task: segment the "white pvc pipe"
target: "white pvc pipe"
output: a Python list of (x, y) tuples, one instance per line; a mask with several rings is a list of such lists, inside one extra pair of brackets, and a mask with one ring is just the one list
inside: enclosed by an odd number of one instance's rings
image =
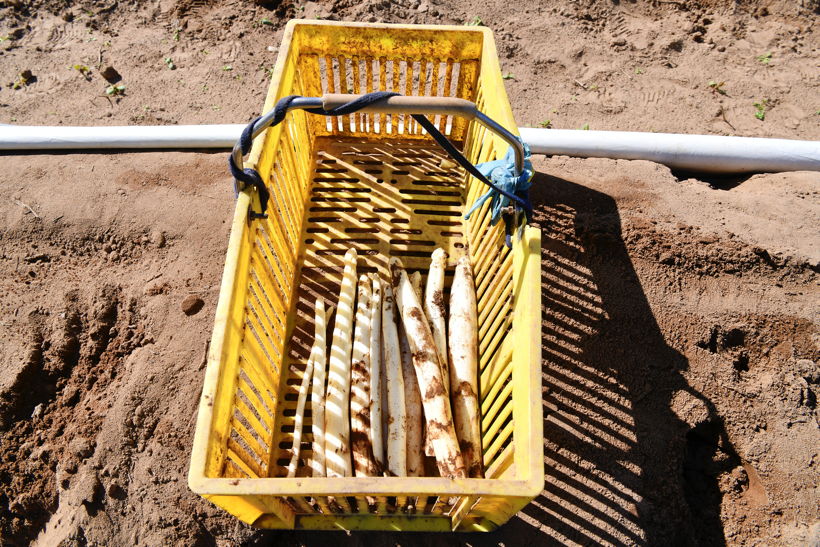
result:
[[(809, 141), (701, 135), (521, 128), (521, 136), (534, 154), (560, 155), (654, 161), (678, 169), (717, 173), (766, 172), (805, 170), (820, 171), (820, 141)], [(133, 149), (232, 148), (244, 127), (241, 123), (227, 125), (64, 127), (0, 125), (0, 150)]]
[(93, 127), (0, 125), (0, 150), (133, 149), (232, 148), (245, 126), (244, 124), (227, 124), (225, 125), (179, 125), (157, 126), (107, 126)]
[(667, 134), (655, 133), (608, 131), (564, 130), (521, 128), (521, 135), (533, 154), (560, 155), (653, 161), (677, 169), (718, 173), (771, 172), (807, 170), (820, 171), (820, 141), (809, 141), (706, 135)]

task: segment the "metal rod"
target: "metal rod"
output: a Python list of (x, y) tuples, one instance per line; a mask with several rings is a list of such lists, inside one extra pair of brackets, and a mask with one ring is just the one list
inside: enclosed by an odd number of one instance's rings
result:
[[(473, 102), (467, 100), (454, 97), (422, 96), (407, 96), (399, 95), (386, 98), (363, 108), (361, 112), (448, 115), (459, 116), (469, 120), (473, 119), (505, 140), (514, 149), (516, 170), (518, 174), (523, 173), (524, 163), (524, 150), (522, 142), (512, 133), (495, 121), (480, 111)], [(353, 94), (326, 94), (321, 98), (325, 109), (330, 109), (352, 101), (362, 96)]]
[[(297, 109), (322, 108), (322, 99), (310, 97), (298, 97), (291, 102), (287, 108), (287, 112)], [(275, 109), (272, 109), (257, 120), (253, 126), (252, 135), (252, 139), (256, 138), (266, 129), (270, 126), (273, 121), (275, 114)], [(234, 161), (239, 169), (243, 169), (243, 156), (240, 143), (238, 140), (233, 147), (232, 154)]]
[(501, 136), (504, 140), (508, 142), (513, 149), (515, 154), (515, 159), (516, 171), (519, 176), (524, 171), (524, 159), (525, 155), (523, 142), (512, 133), (495, 121), (476, 109), (475, 118), (476, 120), (490, 130)]
[[(469, 119), (473, 119), (508, 142), (515, 152), (516, 173), (522, 173), (524, 166), (524, 150), (522, 142), (512, 133), (491, 118), (479, 111), (474, 103), (463, 99), (439, 97), (425, 97), (393, 96), (372, 104), (362, 109), (362, 112), (424, 114), (443, 114), (456, 115)], [(288, 112), (297, 109), (323, 108), (329, 110), (357, 99), (361, 95), (347, 94), (327, 94), (320, 98), (302, 97), (294, 99), (288, 107)], [(252, 135), (255, 139), (272, 123), (275, 112), (271, 110), (259, 119), (254, 125)], [(243, 167), (243, 156), (239, 142), (236, 142), (232, 152), (235, 163), (241, 170)]]

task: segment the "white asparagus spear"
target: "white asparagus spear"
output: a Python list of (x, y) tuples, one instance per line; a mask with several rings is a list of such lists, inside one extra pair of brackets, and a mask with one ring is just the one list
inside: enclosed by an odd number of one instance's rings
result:
[(301, 442), (304, 418), (304, 413), (305, 405), (314, 367), (313, 350), (310, 357), (307, 362), (305, 371), (303, 376), (298, 395), (296, 413), (294, 417), (294, 432), (292, 448), (292, 456), (288, 468), (287, 477), (295, 477), (297, 469), (301, 446)]
[[(408, 274), (410, 282), (414, 289), (420, 302), (423, 302), (423, 296), (421, 286), (421, 273), (418, 271)], [(434, 457), (434, 451), (431, 440), (428, 438), (426, 427), (422, 434), (424, 455), (430, 457)], [(449, 384), (449, 382), (445, 381), (445, 385)]]
[(430, 328), (417, 295), (400, 260), (394, 257), (389, 262), (392, 280), (396, 291), (396, 297), (399, 309), (413, 356), (413, 362), (422, 398), (428, 434), (432, 442), (439, 471), (442, 477), (455, 478), (467, 477), (455, 432), (449, 399), (445, 395), (440, 364)]
[(352, 477), (352, 468), (350, 456), (350, 431), (349, 408), (351, 355), (351, 338), (353, 330), (353, 313), (355, 298), (357, 254), (356, 249), (349, 249), (345, 255), (344, 267), (329, 359), (328, 381), (325, 414), (325, 462), (328, 477)]
[[(445, 304), (443, 291), (447, 254), (443, 249), (437, 248), (432, 254), (431, 264), (429, 269), (424, 297), (424, 310), (429, 322), (442, 367), (442, 377), (447, 380), (450, 376), (447, 361), (447, 344)], [(449, 398), (449, 382), (445, 382), (445, 392)]]
[(326, 473), (324, 448), (325, 444), (324, 425), (325, 416), (324, 412), (325, 406), (325, 385), (327, 370), (327, 317), (331, 313), (326, 313), (324, 299), (318, 298), (315, 304), (315, 331), (314, 344), (311, 351), (311, 358), (314, 364), (313, 372), (311, 398), (312, 420), (312, 432), (313, 436), (311, 465), (313, 477), (325, 477)]
[(468, 475), (472, 478), (482, 478), (483, 474), (479, 404), (477, 395), (478, 387), (478, 352), (476, 295), (471, 265), (468, 257), (464, 256), (458, 260), (451, 288), (449, 331), (450, 335), (449, 350), (451, 389), (455, 427)]
[[(407, 477), (423, 476), (424, 472), (423, 445), (424, 440), (423, 429), (424, 417), (422, 401), (410, 347), (403, 325), (398, 324), (399, 348), (402, 374), (404, 382), (404, 391), (406, 418), (406, 457)], [(397, 324), (401, 314), (397, 313)]]
[(421, 285), (422, 278), (422, 274), (418, 271), (408, 274), (410, 282), (417, 294), (417, 296), (420, 302), (423, 301), (423, 295)]
[(382, 283), (378, 274), (370, 274), (372, 285), (372, 294), (370, 304), (370, 397), (371, 401), (370, 414), (370, 424), (373, 453), (377, 468), (382, 471), (386, 469), (385, 446), (382, 429), (384, 408), (382, 350)]
[(356, 476), (378, 476), (379, 470), (374, 459), (370, 423), (371, 410), (370, 359), (370, 310), (371, 288), (370, 279), (363, 274), (358, 281), (358, 300), (355, 321), (351, 374), (350, 414), (351, 418), (351, 433), (350, 437), (354, 471)]
[[(390, 476), (407, 476), (407, 410), (405, 406), (405, 384), (402, 370), (399, 340), (394, 303), (393, 291), (390, 283), (385, 283), (384, 288), (384, 294), (382, 304), (382, 332), (383, 350), (382, 361), (386, 383), (387, 411), (386, 415), (387, 431), (386, 443), (387, 447), (387, 464), (386, 469)], [(420, 398), (418, 402), (420, 408)]]

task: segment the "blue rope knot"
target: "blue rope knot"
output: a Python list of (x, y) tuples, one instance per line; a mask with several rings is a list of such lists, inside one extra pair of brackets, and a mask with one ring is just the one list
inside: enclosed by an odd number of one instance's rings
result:
[[(262, 219), (267, 218), (266, 209), (271, 194), (257, 170), (251, 168), (239, 169), (231, 153), (229, 157), (229, 169), (235, 180), (234, 189), (236, 196), (242, 188), (236, 183), (240, 182), (247, 186), (256, 188), (260, 203), (260, 213), (251, 210), (250, 215), (251, 219)], [(394, 92), (380, 91), (364, 95), (350, 102), (332, 109), (314, 108), (306, 109), (306, 112), (328, 116), (336, 116), (349, 114), (357, 111), (371, 104), (399, 94)], [(274, 107), (274, 114), (270, 126), (276, 126), (284, 120), (288, 112), (289, 107), (297, 95), (291, 95), (280, 99)], [(252, 146), (254, 129), (256, 124), (261, 118), (261, 116), (251, 121), (244, 129), (239, 140), (240, 148), (243, 156), (249, 152)]]
[[(260, 174), (255, 169), (247, 168), (240, 170), (231, 154), (229, 157), (229, 169), (235, 180), (234, 185), (235, 194), (238, 195), (240, 188), (238, 183), (244, 183), (245, 186), (251, 186), (255, 188), (259, 197), (261, 212), (250, 211), (250, 215), (252, 219), (260, 218), (267, 218), (266, 210), (270, 195), (269, 191)], [(253, 138), (252, 136), (254, 125), (261, 118), (257, 117), (246, 126), (240, 137), (240, 147), (243, 155), (248, 153), (252, 145)]]
[[(509, 147), (504, 157), (497, 160), (476, 164), (476, 168), (485, 178), (490, 180), (493, 184), (487, 192), (478, 198), (464, 217), (466, 220), (489, 199), (491, 215), (490, 225), (495, 225), (503, 218), (505, 223), (507, 238), (507, 245), (510, 246), (510, 235), (515, 228), (514, 223), (515, 211), (520, 210), (524, 212), (527, 222), (531, 221), (532, 213), (532, 206), (529, 200), (529, 191), (534, 173), (529, 146), (521, 141), (520, 137), (516, 137), (524, 146), (524, 169), (519, 175), (516, 171), (514, 148)], [(513, 196), (518, 199), (513, 200)]]

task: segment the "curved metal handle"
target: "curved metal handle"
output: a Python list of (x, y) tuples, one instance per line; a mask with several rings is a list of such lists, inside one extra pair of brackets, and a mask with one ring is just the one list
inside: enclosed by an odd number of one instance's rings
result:
[[(463, 99), (452, 97), (408, 96), (399, 95), (384, 99), (361, 109), (360, 112), (383, 113), (395, 113), (437, 115), (452, 115), (474, 120), (501, 137), (511, 145), (515, 152), (515, 163), (518, 174), (522, 174), (524, 167), (524, 150), (523, 145), (515, 135), (477, 109), (475, 103)], [(329, 110), (355, 100), (362, 95), (353, 94), (325, 94), (321, 99), (324, 110)]]
[[(524, 167), (524, 150), (522, 142), (511, 132), (478, 110), (475, 104), (467, 100), (451, 97), (398, 96), (386, 98), (362, 108), (359, 112), (441, 115), (452, 115), (474, 120), (501, 137), (513, 147), (517, 173), (522, 174)], [(301, 97), (293, 99), (287, 110), (320, 108), (330, 110), (353, 101), (362, 96), (353, 94), (326, 94), (321, 97)], [(254, 139), (272, 123), (275, 110), (270, 110), (253, 125), (252, 136)], [(243, 167), (243, 155), (239, 141), (232, 150), (233, 160), (241, 171)]]
[[(288, 108), (288, 112), (297, 109), (322, 108), (322, 99), (311, 97), (298, 97), (292, 101)], [(275, 114), (275, 109), (272, 109), (257, 120), (253, 126), (252, 135), (252, 140), (257, 137), (267, 128), (272, 124)], [(241, 171), (243, 168), (243, 154), (241, 148), (241, 143), (238, 141), (234, 146), (232, 150), (232, 155), (235, 163)]]

